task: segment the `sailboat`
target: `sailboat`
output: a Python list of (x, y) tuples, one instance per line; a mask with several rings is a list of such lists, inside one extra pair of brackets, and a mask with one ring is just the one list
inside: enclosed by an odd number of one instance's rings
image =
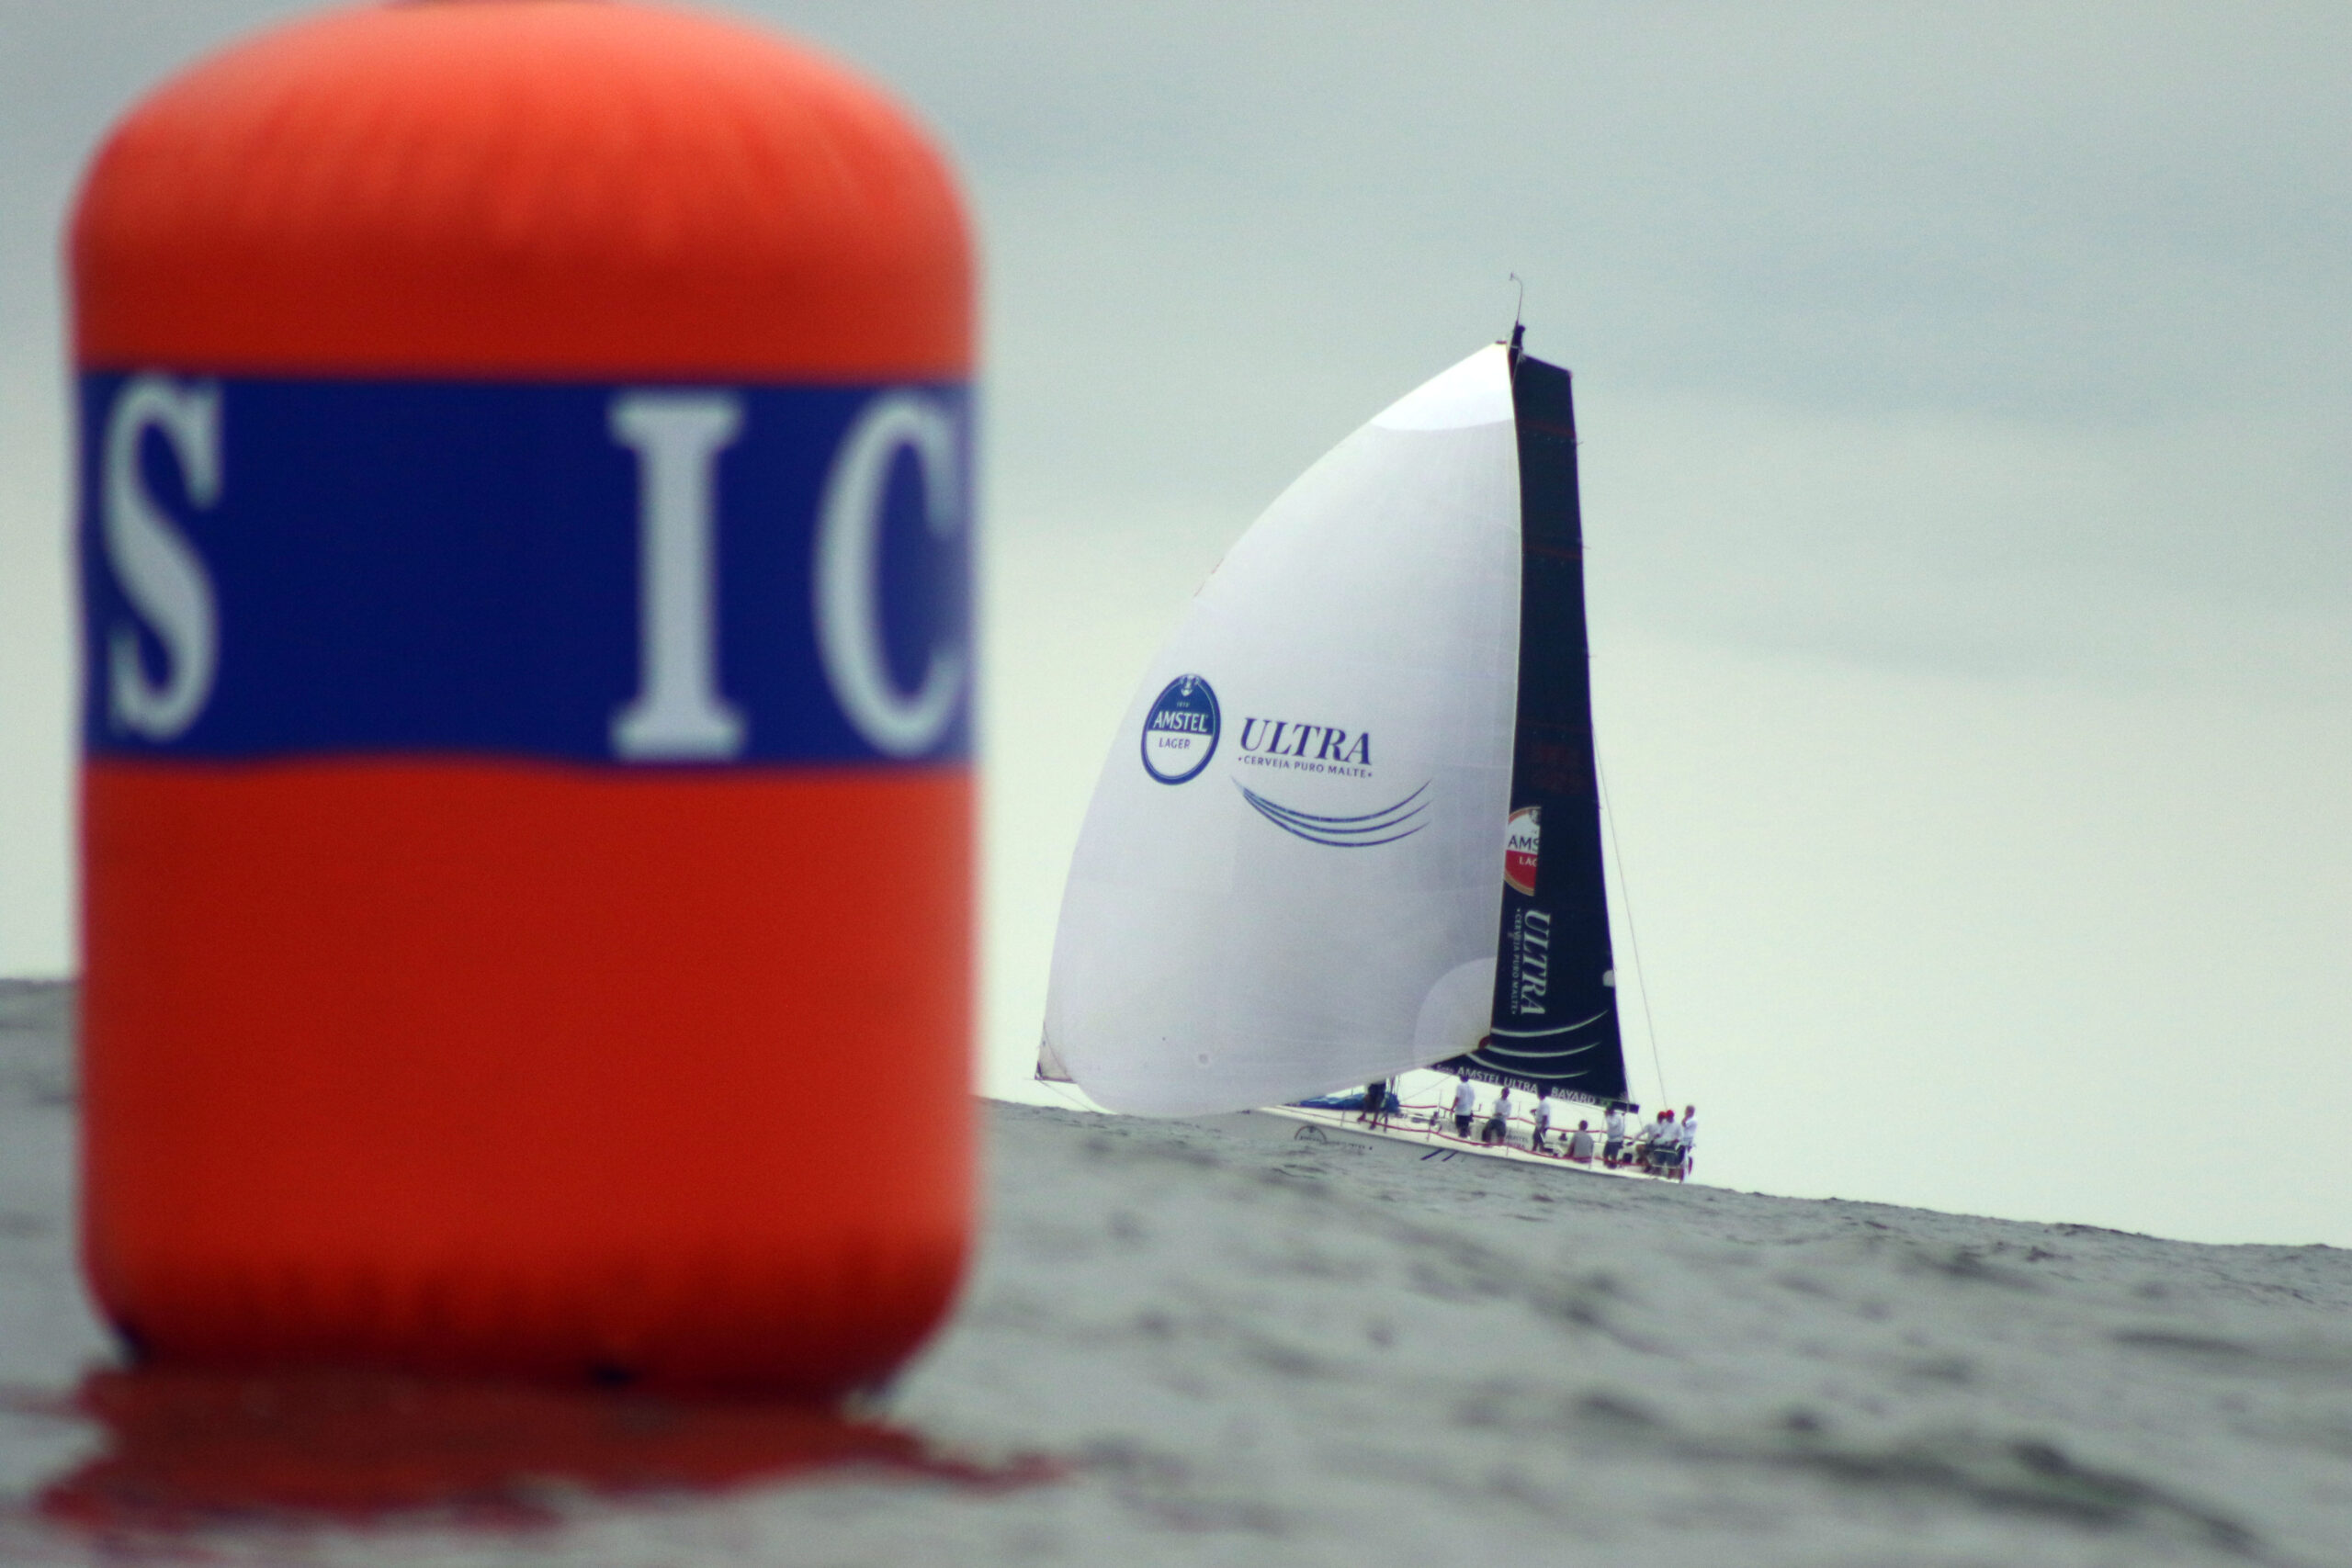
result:
[(1175, 1117), (1282, 1106), (1425, 1068), (1599, 1106), (1627, 1106), (1593, 747), (1575, 426), (1569, 373), (1525, 353), (1519, 326), (1508, 341), (1482, 348), (1400, 399), (1334, 447), (1273, 502), (1208, 578), (1136, 690), (1091, 800), (1068, 876), (1055, 944), (1037, 1077), (1074, 1084), (1112, 1111)]

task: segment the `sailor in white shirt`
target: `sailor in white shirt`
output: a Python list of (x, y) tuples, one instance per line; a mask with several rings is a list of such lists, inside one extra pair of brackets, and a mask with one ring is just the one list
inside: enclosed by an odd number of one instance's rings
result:
[(1511, 1093), (1509, 1086), (1498, 1086), (1497, 1100), (1487, 1122), (1482, 1131), (1482, 1142), (1488, 1144), (1509, 1144), (1509, 1124), (1511, 1104)]
[(1611, 1106), (1605, 1119), (1605, 1141), (1602, 1156), (1605, 1164), (1613, 1167), (1621, 1163), (1624, 1156), (1628, 1123), (1627, 1113), (1623, 1106)]
[(1658, 1121), (1652, 1126), (1646, 1161), (1652, 1174), (1663, 1176), (1679, 1168), (1679, 1146), (1680, 1131), (1672, 1109), (1660, 1111)]
[(1470, 1128), (1475, 1114), (1476, 1099), (1475, 1088), (1467, 1077), (1458, 1078), (1453, 1099), (1453, 1116), (1457, 1136), (1466, 1139), (1470, 1136)]
[(1696, 1133), (1695, 1106), (1687, 1106), (1680, 1122), (1679, 1142), (1681, 1162), (1678, 1179), (1686, 1178), (1693, 1168)]
[(1546, 1146), (1552, 1114), (1552, 1103), (1549, 1095), (1539, 1095), (1535, 1110), (1531, 1146), (1536, 1153), (1548, 1153)]

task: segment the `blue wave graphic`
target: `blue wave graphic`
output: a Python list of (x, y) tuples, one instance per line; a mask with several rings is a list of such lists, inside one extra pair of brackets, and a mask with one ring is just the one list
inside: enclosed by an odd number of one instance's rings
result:
[(1571, 1032), (1606, 1018), (1611, 1010), (1605, 1008), (1585, 1019), (1569, 1023), (1540, 1029), (1512, 1029), (1498, 1027), (1491, 1032), (1495, 1035), (1507, 1038), (1532, 1039), (1550, 1037)]
[(1555, 1060), (1584, 1054), (1596, 1048), (1601, 1043), (1597, 1039), (1583, 1045), (1555, 1051), (1532, 1051), (1514, 1049), (1489, 1043), (1465, 1055), (1467, 1058), (1498, 1069), (1508, 1070), (1508, 1064), (1483, 1059), (1490, 1056), (1507, 1056), (1526, 1061)]
[(1321, 816), (1282, 806), (1237, 783), (1250, 805), (1279, 828), (1302, 839), (1329, 847), (1361, 848), (1393, 842), (1419, 831), (1428, 822), (1412, 820), (1426, 811), (1429, 803), (1421, 798), (1430, 785), (1427, 783), (1396, 804), (1355, 817)]

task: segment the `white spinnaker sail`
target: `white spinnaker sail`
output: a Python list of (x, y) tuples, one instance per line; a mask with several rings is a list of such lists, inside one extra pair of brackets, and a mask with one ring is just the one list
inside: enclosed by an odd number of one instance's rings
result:
[(1518, 464), (1509, 353), (1499, 345), (1481, 350), (1400, 400), (1328, 454), (1285, 491), (1228, 552), (1138, 686), (1097, 784), (1073, 859), (1056, 941), (1045, 1034), (1078, 1085), (1108, 1109), (1147, 1114), (1198, 1114), (1280, 1102), (1401, 1072), (1472, 1048), (1490, 1022), (1517, 672), (1521, 558)]

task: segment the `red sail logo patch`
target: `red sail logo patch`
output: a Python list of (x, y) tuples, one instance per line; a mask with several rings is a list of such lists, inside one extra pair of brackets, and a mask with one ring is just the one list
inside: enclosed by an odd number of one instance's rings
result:
[(1535, 893), (1540, 845), (1540, 807), (1529, 806), (1513, 811), (1509, 820), (1506, 838), (1504, 865), (1506, 881), (1509, 886), (1525, 896), (1532, 897)]

